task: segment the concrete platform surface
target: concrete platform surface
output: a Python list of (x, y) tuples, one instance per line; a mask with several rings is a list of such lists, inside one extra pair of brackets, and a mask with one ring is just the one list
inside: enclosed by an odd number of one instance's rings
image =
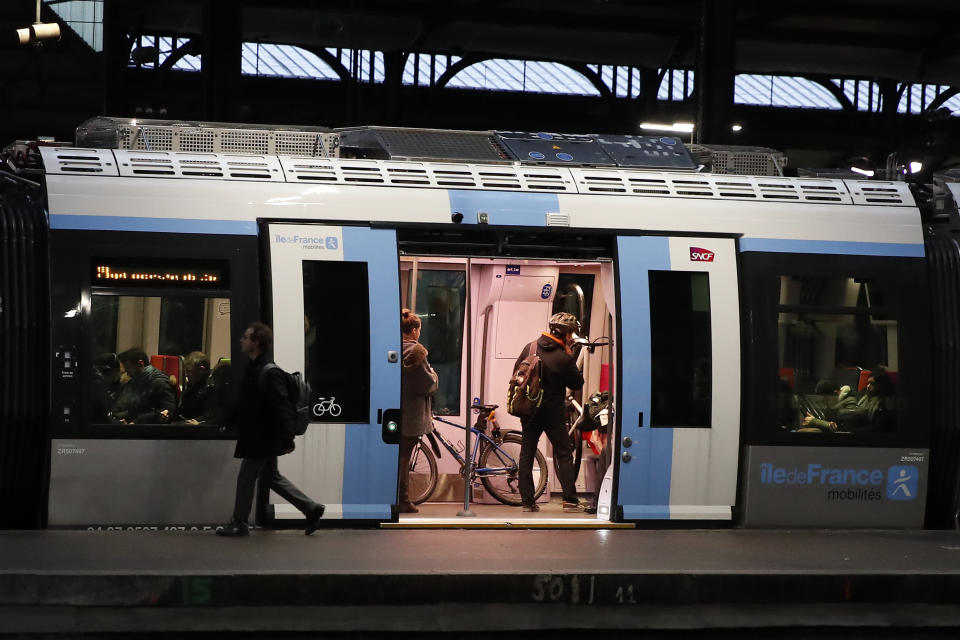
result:
[(837, 626), (892, 628), (960, 628), (960, 534), (953, 531), (578, 530), (322, 530), (308, 537), (298, 530), (255, 530), (249, 538), (224, 539), (209, 531), (0, 531), (0, 633), (54, 633), (64, 629), (87, 632), (150, 630), (167, 632), (355, 630), (428, 631), (457, 630), (630, 628), (677, 629)]

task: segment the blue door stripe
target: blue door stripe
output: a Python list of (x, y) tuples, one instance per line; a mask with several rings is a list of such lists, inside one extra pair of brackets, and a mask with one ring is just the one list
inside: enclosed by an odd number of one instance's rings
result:
[(396, 500), (397, 482), (398, 446), (383, 443), (380, 425), (376, 423), (377, 409), (400, 409), (400, 364), (387, 362), (387, 351), (400, 349), (399, 272), (395, 230), (344, 226), (342, 230), (344, 261), (368, 262), (370, 318), (370, 353), (371, 415), (369, 424), (346, 424), (342, 499), (344, 519), (390, 519), (390, 507)]
[[(618, 267), (620, 278), (621, 353), (622, 359), (622, 438), (629, 437), (633, 442), (632, 447), (620, 449), (630, 454), (632, 460), (619, 463), (618, 500), (626, 519), (669, 519), (670, 486), (673, 450), (673, 429), (650, 429), (651, 397), (651, 349), (649, 287), (648, 271), (670, 270), (669, 237), (618, 237)], [(638, 427), (640, 411), (644, 417), (644, 427)]]
[(851, 241), (799, 240), (760, 238), (742, 238), (739, 243), (740, 251), (775, 252), (821, 254), (859, 255), (874, 256), (905, 257), (925, 257), (924, 244), (892, 243), (878, 243)]
[(559, 200), (557, 194), (549, 193), (509, 192), (473, 190), (448, 190), (451, 213), (462, 213), (464, 224), (478, 224), (478, 214), (482, 212), (488, 214), (488, 224), (495, 225), (530, 226), (541, 227), (546, 226), (546, 213), (559, 213)]
[(165, 218), (84, 215), (83, 215), (50, 214), (50, 229), (122, 231), (155, 232), (229, 235), (257, 235), (258, 231), (256, 221)]

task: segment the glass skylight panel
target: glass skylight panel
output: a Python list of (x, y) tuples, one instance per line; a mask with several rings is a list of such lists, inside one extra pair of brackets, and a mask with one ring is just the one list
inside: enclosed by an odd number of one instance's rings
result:
[(599, 92), (585, 76), (567, 66), (556, 62), (531, 61), (500, 59), (490, 59), (473, 64), (456, 74), (450, 79), (448, 86), (458, 88), (577, 95), (587, 95), (600, 96)]
[(827, 109), (836, 110), (842, 109), (839, 101), (823, 86), (806, 78), (790, 76), (778, 76), (751, 74), (738, 74), (735, 78), (735, 103), (748, 105)]
[(76, 1), (51, 2), (46, 3), (63, 21), (67, 26), (75, 32), (96, 52), (103, 52), (103, 0), (78, 0)]
[[(689, 97), (692, 93), (694, 84), (694, 71), (683, 69), (668, 69), (664, 74), (658, 92), (658, 99), (670, 101), (682, 101)], [(664, 69), (658, 69), (658, 73), (663, 73)]]
[[(898, 107), (898, 113), (904, 113), (909, 112), (915, 114), (921, 113), (926, 110), (933, 101), (944, 91), (950, 88), (946, 85), (939, 85), (918, 83), (910, 85), (907, 91), (903, 91)], [(956, 115), (960, 109), (960, 102), (957, 95), (946, 101), (943, 106), (949, 109)]]

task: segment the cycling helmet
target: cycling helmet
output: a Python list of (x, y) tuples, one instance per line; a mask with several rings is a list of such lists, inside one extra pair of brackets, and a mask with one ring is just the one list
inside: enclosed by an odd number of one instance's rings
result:
[(575, 332), (579, 333), (581, 327), (579, 322), (573, 314), (565, 312), (555, 313), (549, 320), (548, 326), (551, 333), (557, 336), (560, 336), (570, 332)]

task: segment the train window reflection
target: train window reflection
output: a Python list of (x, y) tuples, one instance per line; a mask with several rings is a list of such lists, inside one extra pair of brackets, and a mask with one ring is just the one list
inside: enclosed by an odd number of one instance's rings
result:
[(91, 301), (90, 326), (92, 360), (90, 375), (90, 390), (92, 422), (102, 424), (152, 425), (163, 424), (186, 426), (221, 423), (230, 405), (230, 300), (225, 298), (93, 295)]
[(438, 389), (433, 398), (433, 412), (443, 415), (459, 414), (460, 400), (463, 325), (465, 309), (465, 272), (460, 270), (434, 270), (420, 268), (417, 273), (416, 307), (415, 312), (420, 316), (422, 323), (420, 342), (428, 349), (430, 363), (438, 375)]
[(370, 421), (370, 324), (368, 271), (366, 262), (330, 261), (303, 261), (302, 266), (303, 277), (305, 373), (317, 402), (310, 421), (325, 423), (366, 422)]
[(898, 384), (897, 321), (891, 307), (879, 304), (888, 301), (876, 283), (848, 278), (784, 278), (780, 278), (781, 302), (778, 318), (778, 390), (775, 409), (779, 429), (801, 433), (855, 434), (860, 433), (888, 433), (896, 430)]
[(711, 422), (712, 362), (709, 274), (702, 272), (685, 272), (651, 271), (649, 275), (651, 332), (651, 390), (652, 396), (651, 427), (709, 427)]

